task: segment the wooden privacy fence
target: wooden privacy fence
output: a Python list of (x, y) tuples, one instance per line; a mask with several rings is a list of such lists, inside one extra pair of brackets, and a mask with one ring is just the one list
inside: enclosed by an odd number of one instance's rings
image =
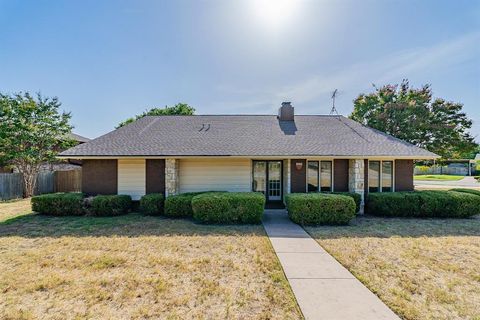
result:
[(21, 174), (17, 173), (0, 173), (0, 200), (7, 200), (17, 198), (23, 197), (23, 185), (22, 178)]
[[(81, 170), (70, 170), (66, 171), (50, 171), (40, 172), (37, 177), (36, 186), (34, 192), (35, 195), (47, 193), (60, 192), (77, 192), (81, 191)], [(24, 189), (22, 175), (19, 173), (0, 173), (0, 200), (6, 200), (18, 198), (22, 198)]]
[(81, 190), (81, 184), (82, 170), (69, 170), (67, 171), (55, 171), (54, 174), (55, 174), (54, 179), (55, 183), (54, 188), (55, 192), (75, 192), (73, 191), (80, 192)]

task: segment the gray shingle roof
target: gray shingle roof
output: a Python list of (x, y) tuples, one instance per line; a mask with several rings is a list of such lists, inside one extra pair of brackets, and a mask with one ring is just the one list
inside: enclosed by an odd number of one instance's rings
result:
[(196, 116), (149, 116), (99, 137), (65, 151), (59, 155), (64, 157), (99, 156), (397, 156), (417, 158), (426, 158), (437, 157), (432, 153), (341, 116), (295, 115), (295, 121), (279, 121), (275, 115), (198, 115)]
[(90, 141), (91, 139), (84, 137), (80, 135), (74, 133), (70, 133), (69, 136), (69, 138), (81, 143), (84, 143)]

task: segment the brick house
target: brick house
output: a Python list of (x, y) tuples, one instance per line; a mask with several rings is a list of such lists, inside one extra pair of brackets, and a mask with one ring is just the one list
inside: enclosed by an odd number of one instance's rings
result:
[(415, 159), (434, 159), (439, 157), (435, 154), (341, 116), (313, 115), (295, 115), (291, 103), (283, 103), (278, 115), (206, 115), (184, 116), (148, 116), (97, 138), (62, 152), (59, 158), (68, 159), (79, 159), (83, 161), (82, 184), (83, 192), (90, 194), (130, 194), (135, 201), (147, 193), (163, 193), (167, 196), (178, 193), (213, 190), (232, 191), (257, 191), (265, 194), (267, 202), (282, 202), (285, 194), (294, 192), (351, 191), (364, 195), (369, 192), (389, 192), (413, 190), (413, 165)]

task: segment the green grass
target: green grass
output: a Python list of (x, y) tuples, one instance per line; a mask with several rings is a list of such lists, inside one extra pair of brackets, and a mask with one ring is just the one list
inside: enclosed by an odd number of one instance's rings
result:
[(458, 181), (463, 179), (464, 177), (465, 176), (445, 175), (416, 175), (415, 177), (414, 175), (414, 180), (427, 181)]

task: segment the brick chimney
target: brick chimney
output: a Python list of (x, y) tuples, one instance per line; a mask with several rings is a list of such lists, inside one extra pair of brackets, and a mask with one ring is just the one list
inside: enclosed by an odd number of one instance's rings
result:
[(291, 102), (282, 102), (282, 104), (280, 108), (279, 107), (278, 119), (281, 121), (294, 121), (294, 108), (291, 104)]

